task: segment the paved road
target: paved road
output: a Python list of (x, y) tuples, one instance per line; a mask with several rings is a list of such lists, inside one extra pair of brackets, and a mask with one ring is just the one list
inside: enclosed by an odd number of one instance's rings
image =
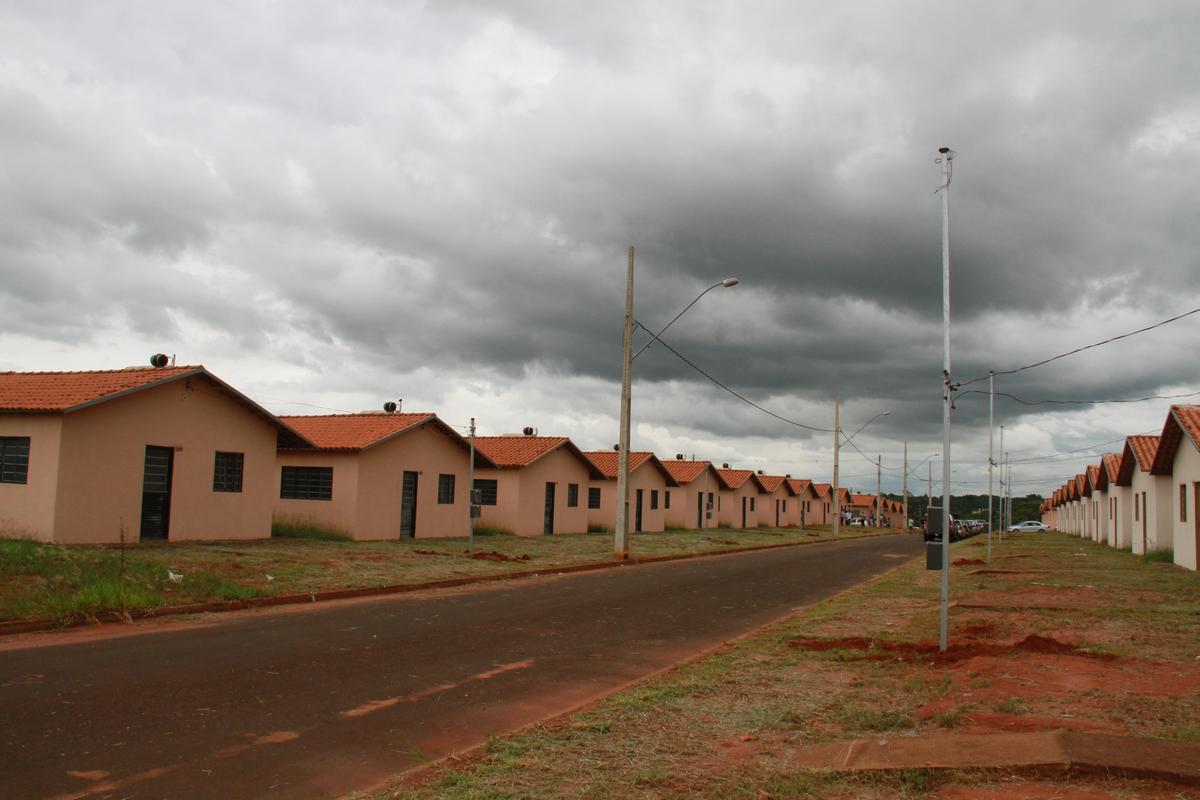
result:
[(724, 556), (517, 582), (472, 590), (234, 615), (211, 625), (179, 625), (135, 635), (62, 637), (59, 644), (0, 649), (0, 798), (231, 798), (336, 796), (377, 785), (398, 771), (571, 707), (897, 565), (920, 551), (919, 536), (896, 536)]

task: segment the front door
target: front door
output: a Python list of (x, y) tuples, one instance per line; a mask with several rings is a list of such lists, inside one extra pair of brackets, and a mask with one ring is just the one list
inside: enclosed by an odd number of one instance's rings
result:
[(1143, 546), (1142, 553), (1147, 553), (1148, 537), (1147, 507), (1146, 498), (1146, 492), (1141, 492), (1141, 511), (1142, 533), (1142, 544)]
[(643, 522), (643, 489), (636, 489), (635, 532), (642, 532)]
[(144, 468), (140, 536), (141, 540), (164, 540), (168, 538), (174, 449), (170, 447), (146, 446)]
[(741, 499), (741, 528), (745, 529), (747, 526), (747, 497), (743, 496)]
[(777, 499), (776, 502), (775, 526), (780, 528), (780, 516), (781, 508), (782, 501)]
[(697, 492), (697, 529), (704, 529), (704, 492)]
[(1194, 549), (1193, 550), (1196, 568), (1200, 569), (1200, 481), (1193, 482), (1194, 497), (1193, 504)]
[(402, 478), (401, 507), (400, 518), (400, 538), (415, 538), (415, 525), (417, 510), (418, 473), (414, 471), (404, 471)]
[(543, 533), (548, 535), (554, 533), (555, 484), (552, 482), (546, 482), (545, 487), (544, 512), (544, 522)]

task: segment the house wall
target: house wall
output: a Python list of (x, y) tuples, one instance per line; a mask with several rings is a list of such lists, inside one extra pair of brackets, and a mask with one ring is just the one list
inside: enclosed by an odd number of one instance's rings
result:
[[(665, 530), (666, 519), (663, 506), (663, 493), (667, 487), (665, 479), (660, 471), (648, 461), (631, 472), (629, 482), (629, 511), (628, 528), (630, 532), (636, 532), (636, 492), (639, 488), (643, 490), (643, 519), (642, 532), (660, 532)], [(586, 485), (601, 488), (601, 509), (587, 509), (587, 523), (593, 525), (601, 525), (610, 530), (615, 529), (617, 480), (593, 479)], [(650, 510), (650, 493), (653, 489), (659, 491), (659, 506), (657, 510)], [(580, 503), (586, 506), (586, 493)]]
[(1093, 509), (1092, 518), (1092, 533), (1095, 541), (1107, 544), (1110, 512), (1108, 501), (1108, 492), (1094, 489), (1091, 500)]
[[(119, 543), (123, 529), (126, 542), (139, 540), (146, 445), (175, 448), (168, 530), (168, 540), (255, 539), (270, 537), (272, 497), (278, 488), (274, 478), (277, 428), (235, 401), (202, 376), (193, 376), (63, 415), (58, 488), (54, 516), (54, 541), (66, 543)], [(220, 451), (244, 453), (242, 492), (213, 492), (215, 452)]]
[[(281, 451), (277, 454), (273, 482), (273, 517), (276, 521), (309, 524), (344, 533), (358, 539), (358, 503), (359, 461), (357, 452), (327, 451)], [(286, 499), (280, 498), (282, 466), (327, 466), (333, 468), (332, 497), (331, 501)]]
[[(670, 509), (665, 509), (664, 518), (666, 527), (674, 528), (693, 529), (713, 528), (717, 526), (716, 503), (718, 484), (717, 477), (707, 470), (690, 483), (670, 488), (672, 500)], [(697, 494), (703, 495), (706, 511), (700, 515), (701, 528), (697, 527)], [(713, 502), (713, 518), (707, 518), (707, 497), (711, 491)]]
[[(485, 468), (476, 470), (475, 477), (479, 480), (495, 480), (497, 484), (496, 505), (481, 505), (480, 520), (483, 524), (504, 529), (516, 534), (521, 533), (521, 493), (522, 487), (521, 470), (510, 468), (499, 469)], [(540, 519), (536, 531), (539, 536), (543, 533)], [(582, 502), (586, 505), (586, 492)], [(522, 535), (532, 535), (527, 531)]]
[[(435, 427), (427, 425), (361, 452), (359, 456), (359, 476), (355, 538), (376, 540), (398, 538), (400, 529), (402, 479), (404, 470), (417, 472), (417, 510), (414, 528), (415, 538), (467, 537), (468, 533), (469, 476), (469, 453)], [(454, 503), (442, 504), (437, 503), (439, 477), (442, 473), (455, 475)]]
[[(726, 489), (720, 492), (720, 509), (717, 514), (719, 523), (735, 528), (743, 528), (742, 510), (742, 497), (747, 498), (746, 505), (745, 528), (755, 528), (759, 523), (759, 515), (760, 509), (758, 501), (759, 493), (757, 485), (752, 478), (748, 478), (738, 489)], [(754, 498), (754, 510), (750, 508), (749, 498)]]
[(1173, 529), (1171, 524), (1172, 500), (1170, 493), (1172, 480), (1171, 476), (1156, 476), (1135, 467), (1130, 485), (1132, 492), (1139, 497), (1145, 492), (1145, 512), (1140, 520), (1135, 513), (1132, 541), (1133, 552), (1139, 554), (1164, 548), (1170, 546), (1173, 538)]
[[(565, 448), (560, 448), (520, 470), (500, 470), (517, 472), (520, 484), (520, 498), (514, 531), (520, 535), (544, 535), (545, 487), (547, 482), (555, 484), (554, 511), (554, 533), (586, 533), (588, 523), (587, 498), (590, 476), (587, 467), (583, 464)], [(573, 483), (579, 486), (578, 504), (575, 508), (568, 507), (568, 485)]]
[(1129, 487), (1119, 486), (1110, 483), (1109, 490), (1110, 501), (1115, 501), (1114, 517), (1111, 522), (1111, 528), (1113, 539), (1113, 546), (1121, 548), (1130, 547), (1132, 539), (1132, 501)]
[[(1198, 569), (1197, 557), (1200, 550), (1200, 478), (1200, 453), (1186, 434), (1177, 449), (1172, 472), (1174, 514), (1172, 520), (1174, 559), (1175, 563), (1192, 570)], [(1180, 484), (1184, 486), (1185, 520), (1180, 520)]]
[(0, 436), (14, 436), (29, 437), (30, 445), (27, 482), (23, 484), (0, 483), (0, 537), (29, 538), (50, 542), (54, 536), (55, 510), (57, 492), (62, 424), (62, 415), (6, 414), (0, 416)]

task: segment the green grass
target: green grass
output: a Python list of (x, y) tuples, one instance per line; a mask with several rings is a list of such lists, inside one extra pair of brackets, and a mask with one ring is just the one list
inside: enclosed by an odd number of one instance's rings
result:
[(1170, 548), (1153, 550), (1142, 554), (1141, 558), (1144, 563), (1174, 563), (1174, 551)]
[(343, 531), (321, 526), (315, 523), (295, 520), (277, 519), (272, 521), (271, 538), (290, 539), (306, 539), (320, 541), (337, 541), (348, 542), (352, 540), (351, 536)]
[(499, 526), (477, 523), (474, 528), (474, 535), (478, 537), (481, 536), (501, 536), (514, 537), (516, 534), (509, 529)]
[(593, 523), (589, 523), (587, 527), (587, 533), (612, 533), (611, 529), (601, 524)]

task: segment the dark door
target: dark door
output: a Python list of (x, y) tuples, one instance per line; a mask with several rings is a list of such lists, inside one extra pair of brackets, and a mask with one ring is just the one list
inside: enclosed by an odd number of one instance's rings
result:
[(170, 447), (147, 446), (145, 450), (140, 536), (144, 540), (164, 540), (168, 538), (174, 450)]
[(415, 523), (417, 512), (418, 473), (414, 471), (404, 471), (402, 479), (400, 522), (400, 537), (415, 538)]
[(555, 484), (548, 481), (545, 486), (544, 517), (544, 534), (554, 534), (554, 528)]
[(741, 507), (742, 515), (741, 528), (745, 529), (747, 526), (747, 497), (743, 496), (741, 499)]
[(643, 522), (643, 489), (636, 489), (636, 501), (635, 532), (642, 532)]
[(1193, 483), (1194, 496), (1193, 503), (1194, 550), (1197, 567), (1200, 567), (1200, 481)]
[(704, 492), (697, 492), (697, 529), (704, 529)]
[(1143, 553), (1147, 552), (1148, 538), (1147, 510), (1146, 505), (1146, 492), (1141, 492), (1141, 512)]
[(776, 515), (775, 526), (780, 528), (780, 516), (781, 508), (782, 501), (777, 499), (776, 502)]

